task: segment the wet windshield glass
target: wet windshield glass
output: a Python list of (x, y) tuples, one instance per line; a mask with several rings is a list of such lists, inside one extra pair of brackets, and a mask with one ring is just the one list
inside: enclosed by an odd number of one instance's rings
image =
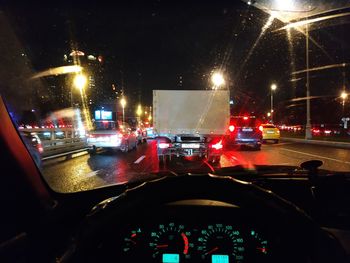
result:
[(102, 121), (97, 121), (93, 123), (93, 125), (92, 129), (95, 130), (113, 130), (118, 129), (118, 124), (116, 122)]
[(282, 165), (299, 166), (302, 162), (313, 159), (323, 160), (323, 169), (338, 171), (350, 171), (350, 90), (349, 86), (350, 40), (349, 1), (288, 1), (263, 0), (259, 1), (169, 1), (158, 1), (102, 4), (97, 1), (82, 4), (63, 1), (45, 5), (30, 3), (16, 4), (8, 0), (0, 5), (0, 74), (1, 78), (0, 91), (13, 121), (45, 179), (54, 191), (65, 192), (82, 191), (113, 184), (145, 181), (165, 173), (212, 172), (217, 169), (242, 165), (251, 169), (257, 165)]

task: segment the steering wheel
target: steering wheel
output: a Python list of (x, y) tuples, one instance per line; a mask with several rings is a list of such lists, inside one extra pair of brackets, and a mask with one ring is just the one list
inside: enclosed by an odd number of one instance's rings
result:
[(168, 203), (182, 200), (201, 199), (206, 199), (224, 202), (235, 205), (249, 212), (259, 220), (265, 217), (275, 228), (276, 232), (283, 233), (283, 239), (282, 250), (278, 252), (280, 262), (345, 262), (345, 253), (334, 239), (323, 230), (309, 217), (301, 210), (293, 204), (283, 199), (272, 192), (259, 187), (251, 183), (245, 182), (226, 176), (218, 176), (210, 175), (194, 175), (166, 177), (143, 183), (137, 187), (126, 190), (123, 194), (106, 200), (95, 206), (87, 217), (70, 248), (71, 255), (67, 258), (79, 261), (86, 260), (96, 244), (96, 238), (103, 228), (112, 227), (121, 217), (126, 218), (134, 211), (142, 210), (161, 206)]

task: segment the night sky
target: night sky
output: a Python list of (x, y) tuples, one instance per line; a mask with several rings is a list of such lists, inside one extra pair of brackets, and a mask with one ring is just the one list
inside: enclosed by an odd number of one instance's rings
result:
[[(265, 13), (240, 1), (215, 1), (211, 2), (193, 1), (160, 1), (116, 3), (112, 5), (92, 3), (88, 1), (72, 4), (62, 1), (57, 2), (59, 6), (44, 6), (36, 4), (4, 4), (2, 8), (35, 71), (63, 65), (63, 55), (69, 53), (74, 46), (87, 53), (100, 54), (104, 57), (105, 78), (109, 84), (121, 85), (121, 71), (124, 72), (124, 84), (127, 95), (142, 89), (142, 104), (151, 104), (152, 89), (178, 89), (179, 77), (182, 76), (182, 89), (205, 89), (210, 86), (209, 79), (211, 71), (216, 68), (224, 70), (232, 96), (239, 98), (248, 98), (255, 102), (256, 110), (265, 111), (269, 109), (269, 87), (272, 82), (277, 82), (276, 103), (282, 104), (295, 97), (304, 96), (305, 81), (302, 74), (300, 80), (294, 83), (290, 82), (292, 68), (286, 31), (272, 32), (284, 25), (280, 21), (275, 21), (258, 43), (250, 58), (244, 63), (250, 50), (260, 33), (269, 16)], [(310, 42), (310, 67), (338, 63), (349, 62), (350, 58), (348, 18), (334, 23), (327, 22), (312, 28), (311, 35), (325, 51)], [(348, 85), (349, 69), (321, 71), (311, 74), (312, 95), (323, 95), (338, 96), (344, 81)], [(293, 54), (295, 70), (305, 69), (305, 39), (302, 34), (293, 31)]]

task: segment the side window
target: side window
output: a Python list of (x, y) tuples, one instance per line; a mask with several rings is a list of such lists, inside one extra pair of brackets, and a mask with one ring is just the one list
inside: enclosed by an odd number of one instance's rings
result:
[(65, 139), (65, 132), (63, 131), (56, 131), (55, 134), (55, 139)]

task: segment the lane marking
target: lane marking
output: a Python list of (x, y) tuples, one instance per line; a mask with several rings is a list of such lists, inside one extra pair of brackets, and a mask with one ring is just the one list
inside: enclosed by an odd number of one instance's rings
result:
[(275, 147), (285, 145), (289, 145), (294, 143), (291, 142), (283, 142), (285, 143), (272, 144), (271, 146)]
[(328, 160), (337, 162), (341, 163), (350, 164), (350, 162), (346, 161), (343, 161), (336, 159), (322, 156), (308, 153), (292, 150), (284, 148), (281, 148), (281, 150), (283, 150), (291, 152), (305, 155), (318, 158)]
[(133, 163), (138, 164), (147, 156), (143, 155), (137, 159), (137, 160)]

